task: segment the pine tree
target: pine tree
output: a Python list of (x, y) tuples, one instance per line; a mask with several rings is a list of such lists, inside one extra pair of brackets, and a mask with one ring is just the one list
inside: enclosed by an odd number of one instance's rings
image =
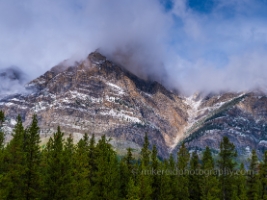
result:
[(244, 165), (245, 164), (241, 163), (239, 173), (237, 177), (237, 180), (236, 185), (238, 188), (238, 196), (240, 200), (248, 200), (247, 195), (247, 188), (246, 181), (247, 183), (246, 176), (246, 171), (244, 167)]
[(171, 191), (171, 195), (174, 199), (176, 197), (177, 199), (177, 195), (179, 192), (179, 183), (178, 185), (179, 172), (177, 166), (177, 164), (174, 159), (173, 154), (171, 154), (168, 161), (168, 168), (170, 173), (170, 177), (171, 185), (170, 184)]
[(201, 170), (206, 173), (202, 173), (204, 174), (199, 178), (201, 179), (200, 181), (201, 199), (204, 200), (208, 199), (213, 200), (218, 200), (219, 198), (219, 191), (220, 193), (219, 186), (219, 182), (216, 176), (214, 166), (214, 161), (212, 157), (211, 151), (209, 147), (206, 147), (205, 151), (203, 153), (202, 163)]
[(74, 186), (75, 190), (74, 191), (74, 195), (75, 199), (89, 199), (91, 187), (90, 180), (89, 156), (88, 158), (89, 151), (89, 139), (87, 134), (85, 134), (83, 138), (78, 142), (76, 151), (74, 155), (74, 181)]
[(159, 180), (160, 182), (159, 175), (157, 173), (159, 170), (159, 165), (158, 156), (157, 158), (158, 154), (158, 153), (157, 149), (155, 145), (153, 145), (151, 159), (152, 160), (151, 165), (152, 169), (151, 169), (153, 174), (152, 175), (152, 184), (151, 184), (153, 192), (152, 195), (152, 199), (158, 199), (160, 188), (160, 184)]
[(253, 150), (252, 153), (249, 170), (248, 183), (248, 191), (247, 195), (249, 200), (255, 200), (259, 199), (259, 192), (260, 186), (259, 177), (257, 173), (258, 173), (258, 158), (255, 150)]
[[(2, 130), (2, 125), (4, 121), (5, 118), (4, 113), (4, 112), (0, 110), (0, 177), (2, 176), (3, 170), (2, 172), (3, 168), (3, 159), (4, 147), (5, 135), (3, 131)], [(0, 181), (0, 185), (1, 187), (1, 183)]]
[(74, 163), (77, 161), (74, 159), (75, 153), (75, 147), (73, 143), (73, 139), (71, 133), (65, 142), (64, 141), (63, 150), (63, 154), (64, 172), (64, 183), (65, 181), (64, 189), (70, 192), (68, 194), (68, 199), (78, 199), (77, 195), (76, 197), (75, 194), (75, 189), (77, 186), (76, 182), (75, 181), (76, 174), (74, 172)]
[(191, 156), (190, 165), (189, 186), (190, 184), (189, 191), (190, 195), (190, 199), (194, 200), (198, 200), (201, 195), (200, 186), (200, 178), (197, 174), (198, 170), (199, 172), (200, 167), (199, 163), (199, 159), (198, 155), (196, 151), (194, 151)]
[(180, 200), (189, 200), (189, 183), (188, 164), (190, 157), (190, 155), (184, 143), (183, 143), (180, 148), (177, 154), (178, 161), (177, 166), (179, 171), (178, 184), (178, 189), (179, 187), (178, 193), (177, 195)]
[(4, 180), (3, 182), (4, 170), (4, 156), (5, 148), (4, 144), (5, 136), (4, 132), (2, 130), (2, 125), (4, 121), (5, 118), (4, 113), (4, 112), (0, 110), (0, 196), (3, 197), (5, 196), (6, 192), (3, 187), (3, 185), (5, 182)]
[(150, 159), (150, 155), (151, 153), (149, 149), (149, 142), (148, 138), (147, 133), (145, 133), (144, 142), (143, 146), (141, 150), (141, 156), (142, 164), (144, 167), (148, 167), (149, 165)]
[(5, 184), (1, 187), (4, 189), (5, 193), (6, 194), (2, 194), (2, 197), (8, 199), (23, 199), (26, 197), (24, 196), (25, 188), (26, 158), (24, 148), (24, 128), (22, 124), (21, 116), (17, 116), (17, 123), (14, 128), (13, 131), (12, 137), (13, 135), (13, 137), (9, 144), (7, 145), (4, 157), (5, 163), (5, 175), (3, 178), (3, 184)]
[(218, 164), (219, 168), (222, 173), (220, 177), (221, 194), (221, 198), (224, 200), (231, 199), (233, 191), (233, 183), (231, 173), (234, 171), (236, 164), (234, 160), (236, 158), (237, 154), (235, 150), (235, 145), (230, 142), (228, 137), (223, 137), (223, 139), (220, 144), (220, 150)]
[(90, 170), (89, 169), (90, 176), (89, 174), (90, 184), (93, 185), (94, 185), (95, 173), (97, 169), (96, 162), (97, 155), (96, 155), (95, 138), (94, 134), (93, 133), (89, 141), (89, 151), (88, 155), (89, 159), (89, 168)]
[(140, 192), (140, 188), (136, 185), (135, 186), (135, 182), (131, 176), (127, 185), (126, 191), (127, 195), (126, 193), (126, 198), (124, 199), (131, 200), (142, 200), (139, 197)]
[(0, 128), (5, 120), (5, 115), (3, 111), (1, 109), (0, 112)]
[(149, 167), (150, 159), (150, 155), (151, 153), (149, 149), (149, 143), (147, 133), (146, 133), (144, 138), (144, 142), (143, 146), (141, 150), (141, 164), (139, 168), (139, 173), (137, 179), (137, 186), (140, 188), (139, 193), (139, 198), (143, 200), (149, 200), (153, 197), (151, 197), (153, 190), (151, 185), (152, 183), (151, 169)]
[(64, 199), (72, 199), (73, 192), (70, 189), (70, 185), (72, 182), (69, 175), (71, 169), (68, 169), (68, 166), (66, 165), (66, 161), (64, 157), (64, 145), (63, 137), (64, 133), (61, 132), (60, 127), (58, 127), (57, 132), (53, 134), (53, 137), (49, 139), (45, 152), (46, 159), (46, 170), (44, 180), (44, 199), (50, 200), (51, 199), (55, 200)]
[(173, 193), (172, 191), (172, 187), (174, 183), (171, 180), (172, 175), (174, 177), (171, 173), (169, 166), (169, 164), (168, 160), (163, 160), (165, 161), (160, 164), (160, 169), (162, 173), (161, 172), (158, 176), (159, 178), (158, 182), (159, 188), (158, 195), (157, 199), (162, 200), (170, 200), (174, 199)]
[(25, 190), (26, 200), (35, 199), (40, 197), (39, 191), (40, 191), (41, 178), (40, 169), (41, 156), (40, 147), (40, 139), (38, 123), (37, 116), (33, 115), (32, 121), (30, 125), (26, 130), (26, 134), (24, 134), (25, 145), (26, 161), (26, 175), (25, 182), (26, 186)]
[[(2, 150), (4, 149), (4, 142), (5, 136), (3, 130), (2, 132), (2, 127), (3, 123), (5, 120), (5, 116), (3, 111), (1, 109), (0, 111), (0, 157), (2, 152), (1, 151)], [(1, 165), (0, 167), (0, 174), (1, 172)], [(1, 156), (0, 158), (1, 160)]]
[(132, 150), (131, 148), (127, 148), (127, 153), (125, 157), (121, 160), (120, 165), (120, 170), (121, 190), (120, 188), (121, 194), (121, 198), (126, 198), (126, 197), (128, 193), (127, 188), (128, 188), (131, 177), (134, 182), (135, 180), (133, 176), (134, 163), (134, 159), (132, 154)]
[(109, 140), (106, 139), (105, 135), (103, 135), (96, 146), (96, 154), (97, 156), (96, 161), (96, 165), (97, 169), (95, 175), (95, 179), (94, 181), (95, 183), (93, 187), (93, 199), (97, 200), (99, 199), (103, 200), (101, 199), (117, 200), (119, 197), (120, 180), (118, 166), (118, 162), (115, 151), (113, 150), (111, 145), (109, 144)]
[(263, 162), (260, 165), (260, 174), (261, 190), (261, 197), (262, 199), (266, 198), (267, 200), (267, 151), (265, 151), (264, 154)]

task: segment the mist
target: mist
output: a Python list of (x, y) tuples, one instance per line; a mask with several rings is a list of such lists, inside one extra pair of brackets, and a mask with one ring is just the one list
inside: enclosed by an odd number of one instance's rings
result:
[(159, 81), (168, 88), (177, 90), (186, 95), (196, 92), (241, 91), (247, 91), (260, 88), (266, 92), (267, 64), (267, 25), (266, 17), (267, 3), (262, 0), (235, 0), (228, 2), (221, 0), (206, 0), (203, 7), (196, 6), (193, 0), (179, 0), (175, 1), (165, 0), (137, 0), (133, 1), (127, 0), (92, 0), (88, 1), (78, 0), (44, 0), (40, 1), (30, 0), (19, 1), (15, 0), (1, 0), (0, 7), (0, 69), (12, 66), (19, 66), (22, 71), (29, 75), (29, 79), (35, 78), (59, 63), (67, 59), (80, 61), (85, 58), (91, 52), (97, 49), (111, 60), (125, 67), (134, 73), (144, 78)]
[(0, 98), (16, 93), (27, 93), (30, 91), (26, 91), (24, 85), (29, 81), (28, 76), (17, 67), (16, 66), (12, 66), (4, 69), (0, 69), (0, 81), (1, 79), (0, 86)]

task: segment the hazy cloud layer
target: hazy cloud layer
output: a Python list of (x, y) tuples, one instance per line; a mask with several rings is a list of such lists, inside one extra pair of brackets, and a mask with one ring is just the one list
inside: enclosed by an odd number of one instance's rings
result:
[(214, 0), (212, 6), (207, 10), (196, 9), (185, 0), (172, 1), (172, 6), (166, 8), (160, 1), (152, 0), (112, 0), (92, 0), (88, 1), (80, 0), (44, 0), (40, 1), (32, 0), (19, 1), (15, 0), (0, 0), (0, 69), (13, 65), (18, 66), (33, 78), (41, 74), (63, 60), (70, 58), (74, 60), (78, 60), (86, 57), (88, 53), (98, 48), (108, 57), (122, 64), (127, 65), (129, 69), (140, 75), (160, 81), (170, 88), (177, 89), (185, 93), (192, 93), (196, 91), (212, 91), (229, 90), (236, 91), (253, 89), (259, 87), (266, 90), (267, 66), (267, 19), (267, 4), (262, 0), (234, 0), (230, 1)]
[(29, 80), (27, 80), (27, 75), (24, 73), (18, 68), (14, 66), (3, 69), (0, 69), (0, 98), (7, 96), (11, 94), (18, 93), (25, 93), (27, 92), (24, 86)]

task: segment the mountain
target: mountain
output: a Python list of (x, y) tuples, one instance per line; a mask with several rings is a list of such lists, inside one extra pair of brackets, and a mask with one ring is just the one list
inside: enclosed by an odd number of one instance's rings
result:
[(66, 134), (72, 134), (75, 141), (80, 139), (84, 133), (94, 134), (98, 137), (104, 134), (112, 138), (111, 142), (119, 152), (124, 153), (127, 147), (131, 147), (139, 151), (143, 142), (144, 134), (147, 133), (151, 143), (158, 147), (160, 156), (164, 158), (177, 149), (183, 140), (191, 150), (203, 150), (207, 145), (212, 147), (214, 152), (218, 151), (220, 139), (227, 135), (236, 146), (240, 155), (249, 156), (252, 149), (257, 149), (260, 155), (267, 146), (267, 96), (259, 92), (249, 93), (225, 93), (185, 97), (170, 91), (157, 82), (142, 79), (108, 60), (98, 52), (92, 52), (84, 61), (76, 63), (70, 66), (63, 63), (56, 66), (41, 76), (28, 83), (25, 87), (28, 92), (14, 94), (0, 99), (0, 109), (4, 111), (7, 117), (4, 128), (6, 132), (10, 132), (15, 123), (16, 116), (20, 113), (26, 126), (30, 123), (32, 115), (36, 113), (38, 117), (43, 143), (47, 140), (59, 125)]

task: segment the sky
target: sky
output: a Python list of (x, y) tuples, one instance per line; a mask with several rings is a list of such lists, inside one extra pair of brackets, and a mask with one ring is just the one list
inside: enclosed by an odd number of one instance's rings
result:
[(90, 52), (97, 50), (104, 54), (109, 59), (124, 66), (141, 77), (159, 81), (170, 89), (174, 89), (188, 95), (198, 92), (215, 92), (230, 91), (237, 92), (258, 89), (267, 91), (267, 0), (144, 0), (50, 0), (0, 0), (0, 70), (12, 66), (19, 67), (24, 73), (29, 75), (29, 79), (35, 78), (64, 60), (68, 59), (72, 61), (85, 59)]

